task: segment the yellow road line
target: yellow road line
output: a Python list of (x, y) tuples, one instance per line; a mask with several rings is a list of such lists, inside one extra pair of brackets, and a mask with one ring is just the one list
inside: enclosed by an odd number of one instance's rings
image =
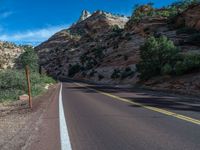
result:
[[(164, 114), (170, 116), (186, 121), (194, 124), (200, 125), (200, 120), (196, 119), (186, 116), (182, 115), (172, 112), (171, 112), (167, 110), (161, 109), (156, 107), (148, 106), (144, 105), (140, 103), (134, 102), (128, 99), (122, 98), (118, 96), (111, 94), (101, 91), (91, 88), (86, 87), (87, 88), (91, 90), (95, 91), (106, 96), (114, 98), (114, 99), (122, 101), (128, 103), (142, 107), (147, 109), (150, 110)], [(79, 83), (74, 83), (77, 85), (83, 87), (85, 87), (85, 86)]]

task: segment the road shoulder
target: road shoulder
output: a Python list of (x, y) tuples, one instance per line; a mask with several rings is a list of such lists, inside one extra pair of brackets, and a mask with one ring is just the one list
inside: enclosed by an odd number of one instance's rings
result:
[(34, 143), (36, 137), (34, 136), (39, 129), (41, 124), (41, 119), (44, 116), (53, 100), (53, 98), (56, 93), (57, 89), (59, 89), (59, 85), (58, 84), (51, 86), (47, 92), (42, 95), (35, 98), (34, 97), (33, 104), (33, 110), (27, 109), (26, 105), (20, 106), (7, 114), (0, 117), (0, 123), (1, 121), (0, 128), (0, 144), (1, 150), (13, 150), (26, 149), (26, 150), (31, 147), (29, 146)]

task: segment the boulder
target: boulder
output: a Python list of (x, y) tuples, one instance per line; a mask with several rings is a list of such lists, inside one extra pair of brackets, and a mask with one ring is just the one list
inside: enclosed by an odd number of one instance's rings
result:
[(19, 98), (20, 101), (25, 101), (29, 99), (29, 96), (26, 94), (22, 94), (24, 95), (20, 95)]

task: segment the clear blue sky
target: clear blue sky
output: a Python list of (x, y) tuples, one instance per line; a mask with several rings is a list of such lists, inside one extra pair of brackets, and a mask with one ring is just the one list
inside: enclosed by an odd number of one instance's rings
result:
[(150, 2), (154, 3), (156, 7), (168, 5), (176, 0), (150, 0), (152, 1), (144, 0), (0, 0), (0, 40), (12, 41), (19, 44), (24, 43), (28, 43), (32, 44), (39, 43), (48, 39), (51, 35), (60, 30), (68, 27), (79, 18), (81, 11), (85, 9), (91, 12), (99, 9), (114, 13), (122, 14), (130, 16), (132, 11), (133, 6), (136, 4), (142, 4)]

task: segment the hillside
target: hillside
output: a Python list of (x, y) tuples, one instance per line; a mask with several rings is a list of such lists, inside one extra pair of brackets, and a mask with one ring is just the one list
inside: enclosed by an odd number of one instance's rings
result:
[[(177, 13), (174, 17), (170, 18), (167, 13), (172, 12), (169, 8), (155, 9), (148, 5), (143, 6), (138, 8), (136, 12), (129, 18), (123, 16), (115, 15), (101, 11), (97, 11), (92, 14), (84, 10), (78, 22), (74, 24), (68, 29), (63, 30), (55, 34), (48, 40), (35, 48), (40, 58), (40, 64), (44, 71), (52, 76), (65, 78), (68, 77), (78, 79), (84, 79), (101, 83), (115, 83), (133, 84), (139, 82), (138, 74), (136, 66), (140, 60), (140, 48), (150, 35), (157, 36), (165, 36), (174, 42), (175, 45), (185, 54), (193, 52), (198, 53), (200, 52), (199, 38), (200, 32), (200, 4), (194, 4), (189, 6), (181, 12)], [(155, 79), (153, 78), (142, 83), (145, 84), (156, 87), (170, 89), (170, 88), (184, 90), (192, 88), (191, 90), (198, 91), (199, 87), (195, 85), (200, 84), (199, 73), (195, 72), (185, 76), (171, 77), (164, 78), (160, 77)], [(197, 81), (194, 86), (193, 80)], [(154, 15), (149, 15), (152, 11)], [(166, 84), (159, 84), (163, 82)], [(140, 14), (144, 14), (141, 17)]]
[[(70, 28), (59, 32), (54, 35), (47, 41), (36, 47), (36, 51), (38, 52), (40, 59), (41, 64), (48, 73), (54, 76), (68, 76), (68, 69), (70, 65), (78, 64), (82, 65), (86, 67), (88, 73), (95, 69), (105, 68), (104, 71), (109, 70), (110, 67), (115, 66), (115, 62), (109, 62), (110, 58), (108, 57), (118, 57), (120, 54), (120, 52), (117, 53), (120, 44), (119, 40), (122, 39), (121, 41), (123, 42), (123, 38), (127, 38), (126, 35), (121, 35), (124, 27), (129, 18), (126, 17), (113, 15), (102, 11), (96, 11), (88, 18), (71, 26)], [(77, 78), (81, 77), (82, 72), (78, 74), (76, 74)], [(96, 53), (95, 59), (92, 55)], [(87, 62), (83, 60), (83, 59), (87, 59)], [(103, 67), (96, 67), (100, 65)], [(85, 54), (88, 53), (88, 56)], [(85, 57), (89, 57), (88, 59)], [(119, 66), (119, 64), (116, 65)]]

